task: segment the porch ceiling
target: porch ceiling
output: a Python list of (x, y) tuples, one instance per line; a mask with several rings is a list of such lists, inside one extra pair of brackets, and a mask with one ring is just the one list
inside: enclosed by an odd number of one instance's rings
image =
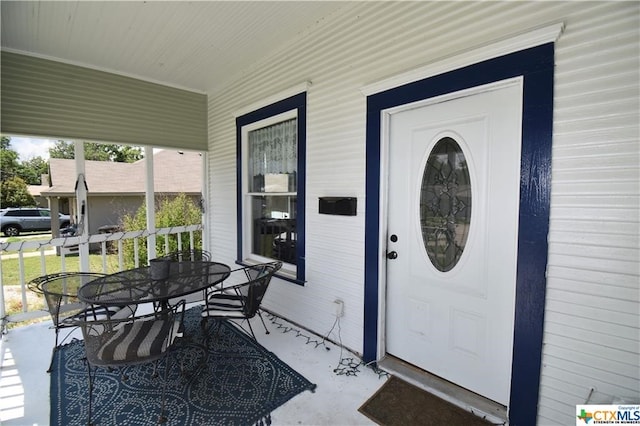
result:
[(3, 1), (1, 3), (1, 45), (3, 49), (29, 54), (138, 78), (202, 93), (214, 93), (239, 77), (241, 71), (272, 51), (283, 48), (289, 40), (319, 22), (346, 3), (335, 1), (129, 1), (123, 2), (101, 1)]

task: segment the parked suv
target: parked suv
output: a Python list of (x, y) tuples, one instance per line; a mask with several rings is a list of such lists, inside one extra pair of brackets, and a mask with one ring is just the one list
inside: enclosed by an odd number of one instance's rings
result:
[[(0, 210), (0, 228), (5, 236), (16, 236), (25, 231), (51, 231), (51, 213), (49, 209), (39, 208), (6, 208)], [(70, 226), (70, 215), (59, 214), (60, 229)]]

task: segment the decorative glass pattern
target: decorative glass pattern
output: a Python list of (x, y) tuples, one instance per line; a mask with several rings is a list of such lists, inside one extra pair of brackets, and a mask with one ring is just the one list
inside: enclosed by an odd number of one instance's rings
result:
[(466, 244), (469, 231), (471, 216), (472, 196), (471, 183), (466, 158), (459, 144), (453, 138), (445, 137), (438, 141), (429, 155), (422, 180), (420, 203), (420, 222), (424, 246), (431, 262), (439, 271), (446, 272), (454, 268), (462, 255)]

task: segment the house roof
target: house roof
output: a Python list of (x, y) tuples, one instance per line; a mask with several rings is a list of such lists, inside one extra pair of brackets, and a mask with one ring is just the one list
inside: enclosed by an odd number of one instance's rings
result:
[(9, 50), (119, 74), (202, 93), (214, 93), (242, 76), (241, 72), (274, 51), (284, 49), (293, 37), (303, 35), (309, 28), (321, 24), (325, 19), (350, 2), (336, 1), (128, 1), (113, 2), (101, 1), (3, 1), (1, 5), (2, 48)]
[[(189, 194), (200, 193), (202, 188), (202, 158), (199, 152), (163, 150), (154, 153), (154, 188), (156, 193), (185, 193)], [(85, 177), (88, 189), (90, 195), (141, 195), (145, 193), (145, 159), (132, 163), (126, 163), (102, 161), (85, 161)], [(44, 196), (73, 196), (75, 192), (76, 175), (75, 166), (75, 160), (51, 158), (50, 163), (50, 171), (51, 187), (40, 192)]]
[(49, 189), (49, 185), (28, 185), (27, 187), (28, 191), (33, 197), (37, 197), (41, 196), (41, 192)]

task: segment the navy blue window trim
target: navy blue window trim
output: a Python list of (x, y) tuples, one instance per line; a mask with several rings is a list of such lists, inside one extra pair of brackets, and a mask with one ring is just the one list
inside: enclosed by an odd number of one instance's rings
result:
[(546, 283), (547, 237), (549, 226), (552, 133), (553, 115), (554, 44), (548, 43), (543, 45), (482, 62), (373, 95), (367, 99), (366, 156), (365, 274), (364, 340), (363, 355), (365, 362), (377, 359), (378, 309), (380, 203), (380, 150), (381, 112), (386, 109), (448, 93), (519, 76), (524, 76), (523, 99), (523, 115), (517, 271), (511, 392), (509, 404), (509, 422), (513, 425), (535, 425), (539, 392)]
[(296, 278), (294, 279), (279, 274), (278, 277), (301, 285), (305, 282), (305, 214), (306, 150), (306, 91), (236, 118), (237, 168), (236, 186), (237, 190), (237, 263), (242, 264), (243, 258), (242, 244), (243, 240), (242, 179), (242, 127), (249, 124), (292, 110), (297, 110), (298, 141), (297, 178), (297, 207), (296, 230), (297, 234), (296, 257)]

